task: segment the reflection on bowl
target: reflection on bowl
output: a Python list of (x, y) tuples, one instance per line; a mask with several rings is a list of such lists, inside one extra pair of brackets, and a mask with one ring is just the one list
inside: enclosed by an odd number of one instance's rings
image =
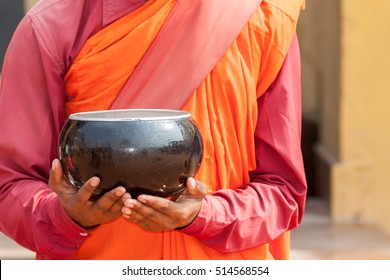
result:
[(202, 138), (195, 123), (188, 112), (177, 110), (143, 109), (126, 109), (89, 112), (72, 114), (62, 129), (59, 142), (59, 156), (66, 180), (75, 187), (79, 188), (93, 176), (99, 177), (101, 181), (99, 186), (91, 198), (94, 201), (108, 191), (118, 186), (124, 186), (133, 197), (143, 194), (149, 194), (164, 197), (176, 195), (185, 190), (185, 182), (188, 177), (195, 175), (201, 163), (203, 152)]

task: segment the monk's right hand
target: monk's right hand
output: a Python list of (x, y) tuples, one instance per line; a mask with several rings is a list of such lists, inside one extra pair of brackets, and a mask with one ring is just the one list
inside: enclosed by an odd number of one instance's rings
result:
[(89, 200), (94, 191), (100, 183), (100, 179), (97, 177), (92, 177), (78, 190), (68, 184), (63, 177), (63, 171), (59, 159), (54, 159), (52, 163), (52, 167), (50, 171), (49, 186), (57, 195), (64, 208), (70, 217), (78, 224), (83, 227), (87, 228), (112, 221), (122, 215), (121, 211), (123, 204), (121, 197), (126, 193), (125, 187), (118, 187), (108, 192), (96, 201), (91, 201)]

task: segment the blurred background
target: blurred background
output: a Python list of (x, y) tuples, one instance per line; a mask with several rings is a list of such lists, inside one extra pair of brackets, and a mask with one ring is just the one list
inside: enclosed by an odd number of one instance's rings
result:
[[(390, 131), (390, 94), (389, 76), (390, 54), (390, 0), (367, 1), (363, 0), (306, 0), (306, 10), (302, 13), (298, 27), (302, 59), (302, 83), (303, 121), (302, 144), (309, 190), (305, 216), (300, 227), (292, 231), (292, 259), (390, 259), (390, 189), (389, 185)], [(33, 0), (0, 0), (0, 64), (2, 64), (5, 51), (13, 32), (21, 18), (37, 1)], [(0, 233), (0, 259), (27, 259), (34, 258), (33, 253), (19, 246)]]

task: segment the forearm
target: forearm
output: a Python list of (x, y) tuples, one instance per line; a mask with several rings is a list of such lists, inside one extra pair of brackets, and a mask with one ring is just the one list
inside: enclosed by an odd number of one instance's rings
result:
[(54, 193), (43, 183), (26, 180), (8, 184), (2, 187), (0, 191), (0, 221), (0, 230), (15, 241), (24, 247), (36, 252), (42, 257), (50, 259), (66, 259), (72, 256), (90, 233), (77, 225), (72, 221), (65, 211)]

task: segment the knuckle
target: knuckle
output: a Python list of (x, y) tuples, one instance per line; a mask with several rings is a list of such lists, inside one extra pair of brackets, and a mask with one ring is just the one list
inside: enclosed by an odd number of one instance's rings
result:
[(106, 205), (105, 204), (100, 202), (101, 203), (96, 203), (95, 206), (95, 211), (101, 213), (106, 211), (107, 209)]
[(146, 214), (148, 219), (152, 220), (156, 218), (157, 215), (155, 211), (151, 211)]
[(171, 205), (171, 201), (167, 200), (165, 201), (163, 201), (159, 207), (159, 210), (163, 212), (165, 212), (170, 209), (172, 204)]

